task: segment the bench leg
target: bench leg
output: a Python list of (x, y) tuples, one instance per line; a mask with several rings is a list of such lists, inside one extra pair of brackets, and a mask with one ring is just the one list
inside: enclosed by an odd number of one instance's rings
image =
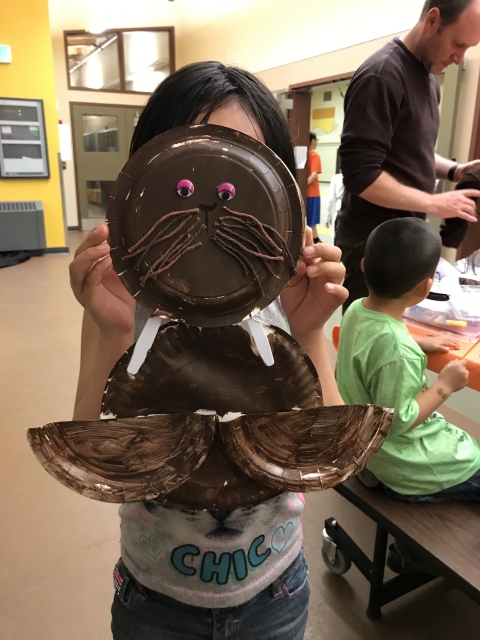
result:
[(387, 549), (388, 536), (388, 532), (382, 528), (377, 524), (373, 562), (370, 582), (371, 582), (369, 602), (367, 610), (367, 616), (371, 619), (375, 620), (382, 618), (381, 608), (383, 601), (383, 585), (385, 565)]

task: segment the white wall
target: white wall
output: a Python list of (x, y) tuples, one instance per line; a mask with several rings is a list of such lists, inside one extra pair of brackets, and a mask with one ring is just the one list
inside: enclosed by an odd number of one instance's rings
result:
[(418, 19), (423, 0), (335, 0), (176, 0), (175, 4), (187, 7), (185, 31), (186, 37), (178, 50), (184, 61), (208, 59), (217, 59), (242, 66), (257, 72), (313, 57), (371, 40), (407, 29)]

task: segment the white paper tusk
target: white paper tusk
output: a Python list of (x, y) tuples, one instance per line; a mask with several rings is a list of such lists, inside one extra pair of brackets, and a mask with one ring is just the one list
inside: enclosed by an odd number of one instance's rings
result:
[(255, 345), (259, 355), (267, 366), (273, 366), (274, 362), (274, 359), (267, 333), (265, 326), (262, 323), (250, 318), (241, 323), (249, 333)]
[(130, 375), (136, 375), (146, 358), (148, 352), (153, 344), (161, 324), (161, 316), (154, 316), (149, 318), (145, 326), (136, 343), (127, 371)]

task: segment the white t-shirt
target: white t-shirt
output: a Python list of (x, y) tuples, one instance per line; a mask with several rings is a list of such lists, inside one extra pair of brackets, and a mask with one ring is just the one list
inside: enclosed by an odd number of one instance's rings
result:
[(280, 576), (295, 559), (301, 549), (303, 541), (302, 524), (304, 501), (302, 494), (284, 493), (259, 505), (228, 512), (193, 511), (167, 508), (153, 501), (137, 504), (125, 504), (120, 507), (121, 527), (121, 555), (126, 566), (138, 582), (150, 589), (190, 605), (207, 608), (236, 607), (251, 599)]

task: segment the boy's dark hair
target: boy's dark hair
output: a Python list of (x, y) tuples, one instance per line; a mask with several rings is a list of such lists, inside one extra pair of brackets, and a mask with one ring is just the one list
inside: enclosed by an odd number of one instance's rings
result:
[(433, 277), (440, 257), (441, 245), (439, 234), (426, 222), (417, 218), (400, 218), (383, 223), (375, 229), (368, 239), (365, 250), (364, 265), (365, 280), (370, 292), (381, 298), (396, 299), (401, 297), (413, 289), (421, 282), (427, 278)]
[(470, 4), (472, 0), (426, 0), (422, 10), (421, 19), (424, 19), (433, 8), (438, 8), (440, 11), (442, 26), (446, 27), (456, 22), (464, 11)]
[(296, 165), (287, 122), (274, 96), (260, 80), (250, 73), (241, 69), (224, 65), (219, 62), (200, 62), (183, 67), (166, 78), (151, 95), (140, 117), (132, 138), (130, 154), (157, 135), (174, 128), (195, 123), (200, 115), (203, 115), (202, 122), (206, 122), (214, 111), (232, 101), (238, 101), (259, 125), (265, 140), (265, 144), (281, 158), (295, 177)]
[(317, 140), (317, 135), (315, 133), (311, 132), (310, 131), (309, 137), (310, 135), (310, 144), (313, 140)]

